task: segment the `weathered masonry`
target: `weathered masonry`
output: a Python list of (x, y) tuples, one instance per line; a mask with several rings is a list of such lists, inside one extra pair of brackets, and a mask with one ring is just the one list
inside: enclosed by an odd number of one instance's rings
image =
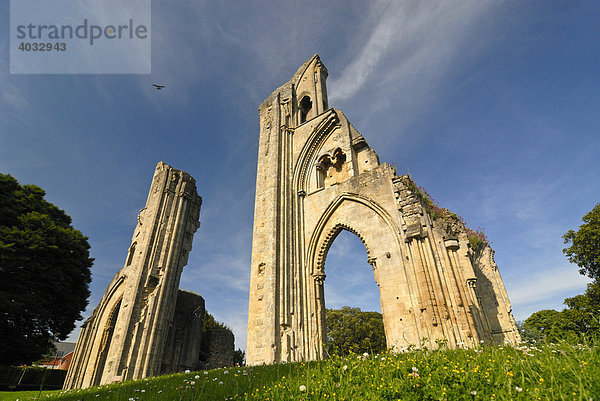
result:
[(486, 242), (477, 250), (470, 246), (467, 227), (447, 212), (444, 218), (433, 219), (428, 212), (426, 202), (409, 176), (399, 176), (391, 166), (380, 162), (375, 152), (341, 112), (328, 106), (326, 85), (327, 71), (316, 54), (296, 72), (291, 80), (272, 93), (259, 107), (260, 129), (250, 287), (247, 356), (247, 364), (321, 359), (324, 334), (324, 263), (329, 247), (342, 229), (357, 235), (365, 245), (378, 287), (388, 347), (400, 350), (426, 337), (435, 346), (434, 339), (447, 339), (449, 346), (472, 345), (481, 341), (517, 341), (519, 337), (511, 311), (511, 306), (491, 250)]
[(198, 369), (204, 310), (204, 300), (199, 295), (178, 290), (180, 277), (191, 249), (193, 236), (198, 228), (201, 199), (196, 190), (195, 180), (188, 174), (160, 162), (156, 167), (146, 204), (138, 216), (138, 221), (124, 266), (114, 277), (92, 315), (83, 325), (63, 388), (83, 388), (122, 380), (143, 378), (188, 369)]

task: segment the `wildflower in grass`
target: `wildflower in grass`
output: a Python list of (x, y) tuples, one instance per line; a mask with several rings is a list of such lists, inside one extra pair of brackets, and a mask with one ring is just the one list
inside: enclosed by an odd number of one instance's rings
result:
[(204, 374), (207, 375), (208, 375), (208, 371), (204, 371)]
[(515, 389), (517, 392), (518, 393), (522, 392), (522, 388), (520, 387), (515, 387)]
[(366, 351), (364, 354), (363, 352), (362, 359), (365, 360), (369, 358), (369, 355)]
[(474, 396), (477, 394), (477, 391), (473, 390), (469, 393)]
[(227, 375), (229, 373), (226, 369), (223, 373), (223, 374)]
[(418, 368), (414, 366), (413, 365), (412, 370), (413, 372), (417, 373), (418, 372)]
[(199, 375), (194, 375), (196, 376), (193, 378), (198, 379), (201, 377)]
[(223, 382), (221, 381), (220, 380), (218, 384), (220, 385), (223, 385)]
[(192, 386), (195, 385), (195, 381), (191, 381), (190, 383)]
[(306, 392), (306, 386), (304, 385), (300, 385), (299, 387), (299, 391), (302, 392)]
[(341, 368), (345, 371), (349, 368), (347, 367), (349, 366), (345, 365)]
[(190, 372), (190, 370), (185, 370), (185, 372), (183, 373), (189, 374)]

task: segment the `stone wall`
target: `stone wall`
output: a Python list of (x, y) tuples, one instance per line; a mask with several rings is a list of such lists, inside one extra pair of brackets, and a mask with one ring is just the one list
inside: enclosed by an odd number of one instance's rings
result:
[(208, 357), (205, 364), (205, 369), (212, 369), (233, 366), (234, 346), (234, 336), (231, 331), (224, 329), (212, 329), (207, 333), (208, 337)]
[(180, 372), (187, 370), (198, 370), (201, 366), (199, 357), (202, 337), (203, 320), (205, 311), (205, 301), (201, 296), (190, 292), (179, 290), (175, 310), (174, 317), (170, 327), (168, 336), (165, 347), (162, 369), (161, 374)]

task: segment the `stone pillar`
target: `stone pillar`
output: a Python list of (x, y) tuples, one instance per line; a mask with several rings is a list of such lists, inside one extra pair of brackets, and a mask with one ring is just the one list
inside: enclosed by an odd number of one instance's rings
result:
[(116, 275), (82, 331), (64, 388), (86, 387), (127, 379), (136, 379), (160, 374), (168, 331), (173, 319), (181, 272), (186, 264), (192, 245), (193, 235), (199, 226), (198, 222), (201, 200), (196, 191), (195, 181), (189, 174), (159, 162), (156, 168), (145, 207), (140, 211), (130, 247), (125, 259), (125, 265)]

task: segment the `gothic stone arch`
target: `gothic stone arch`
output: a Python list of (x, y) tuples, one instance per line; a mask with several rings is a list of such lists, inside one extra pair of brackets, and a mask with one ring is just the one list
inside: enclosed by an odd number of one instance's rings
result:
[[(340, 230), (346, 229), (356, 234), (365, 244), (380, 292), (380, 297), (388, 346), (398, 351), (427, 337), (433, 344), (435, 339), (446, 339), (450, 346), (472, 345), (482, 340), (518, 340), (518, 335), (507, 296), (490, 249), (476, 255), (470, 250), (465, 227), (457, 223), (451, 227), (430, 220), (409, 176), (398, 176), (390, 165), (381, 163), (362, 135), (351, 125), (342, 112), (328, 107), (326, 85), (327, 71), (316, 54), (296, 72), (291, 80), (272, 93), (259, 107), (260, 129), (250, 287), (247, 356), (248, 364), (322, 359), (324, 302), (322, 285), (325, 278), (324, 258), (331, 243)], [(301, 108), (307, 103), (310, 98), (310, 111)]]

